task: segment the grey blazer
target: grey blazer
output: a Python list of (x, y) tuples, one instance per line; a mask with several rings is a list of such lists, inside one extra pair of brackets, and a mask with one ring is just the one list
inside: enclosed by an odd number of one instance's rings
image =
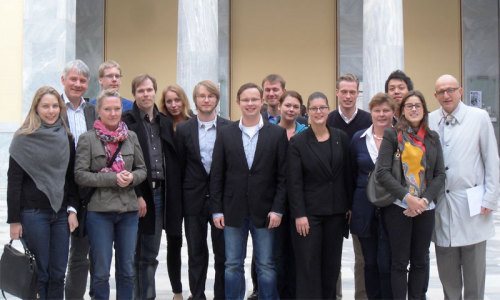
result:
[(142, 151), (135, 132), (129, 131), (128, 137), (123, 144), (120, 151), (124, 160), (126, 170), (132, 172), (134, 178), (132, 183), (129, 187), (122, 188), (117, 185), (116, 173), (103, 173), (99, 171), (106, 166), (106, 156), (104, 146), (101, 140), (98, 139), (95, 130), (90, 130), (80, 136), (79, 139), (76, 153), (75, 172), (75, 179), (76, 183), (82, 186), (97, 187), (92, 197), (88, 206), (88, 211), (105, 212), (118, 212), (120, 213), (134, 211), (138, 211), (138, 202), (134, 187), (146, 179), (147, 175)]

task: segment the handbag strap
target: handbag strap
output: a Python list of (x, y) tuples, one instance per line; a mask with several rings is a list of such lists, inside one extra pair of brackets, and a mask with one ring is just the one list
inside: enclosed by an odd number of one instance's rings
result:
[(106, 166), (107, 168), (111, 168), (111, 167), (113, 164), (118, 154), (119, 153), (123, 143), (123, 140), (121, 143), (120, 141), (116, 150), (113, 155), (109, 161)]

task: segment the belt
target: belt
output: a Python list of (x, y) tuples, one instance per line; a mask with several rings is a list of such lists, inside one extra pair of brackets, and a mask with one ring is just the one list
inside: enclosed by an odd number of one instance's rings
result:
[(152, 188), (155, 189), (161, 188), (164, 184), (164, 180), (152, 180)]

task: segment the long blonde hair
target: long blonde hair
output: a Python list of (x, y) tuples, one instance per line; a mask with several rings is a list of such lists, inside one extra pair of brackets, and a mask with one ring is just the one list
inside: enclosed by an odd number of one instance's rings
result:
[(176, 93), (179, 98), (182, 102), (184, 107), (181, 113), (185, 120), (191, 118), (190, 111), (191, 111), (189, 101), (185, 92), (182, 87), (176, 84), (172, 84), (167, 87), (167, 88), (163, 90), (162, 96), (160, 104), (160, 111), (166, 115), (172, 117), (168, 111), (165, 104), (166, 98), (166, 93), (169, 91)]
[(16, 131), (15, 135), (25, 134), (26, 135), (32, 133), (41, 127), (41, 119), (37, 112), (37, 107), (44, 95), (51, 94), (57, 98), (60, 109), (59, 116), (66, 131), (70, 135), (72, 135), (67, 125), (66, 120), (66, 107), (59, 93), (53, 88), (49, 86), (43, 86), (38, 89), (34, 95), (31, 107), (27, 115), (25, 120), (20, 128)]

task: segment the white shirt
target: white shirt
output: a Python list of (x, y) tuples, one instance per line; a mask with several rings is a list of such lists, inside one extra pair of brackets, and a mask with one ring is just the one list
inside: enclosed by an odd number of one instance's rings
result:
[(248, 168), (250, 169), (253, 163), (254, 158), (258, 140), (259, 131), (264, 125), (261, 115), (259, 121), (257, 125), (249, 127), (242, 125), (242, 121), (240, 118), (239, 127), (242, 132), (242, 138), (245, 155), (247, 160)]
[(429, 127), (439, 133), (443, 150), (446, 178), (444, 192), (437, 200), (434, 234), (433, 239), (436, 245), (443, 247), (455, 247), (475, 244), (486, 240), (495, 234), (493, 219), (493, 213), (486, 215), (476, 215), (470, 218), (466, 189), (485, 184), (486, 190), (483, 200), (482, 206), (493, 210), (497, 209), (499, 177), (499, 159), (496, 138), (488, 113), (484, 110), (468, 106), (461, 102), (452, 114), (456, 121), (446, 123), (443, 118), (446, 114), (441, 108), (429, 114)]
[(352, 116), (350, 117), (352, 118), (347, 118), (343, 113), (341, 108), (340, 107), (339, 105), (338, 111), (341, 117), (347, 125), (348, 124), (356, 117), (356, 116), (358, 112), (358, 108), (356, 106), (356, 109)]
[(359, 137), (361, 138), (366, 137), (366, 145), (370, 156), (374, 164), (375, 164), (378, 156), (378, 148), (377, 148), (373, 134), (373, 124)]
[(198, 126), (198, 134), (200, 150), (200, 154), (202, 163), (207, 173), (210, 174), (211, 166), (212, 162), (213, 150), (216, 137), (216, 126), (217, 116), (215, 116), (214, 120), (207, 122), (201, 121), (197, 116)]
[(86, 120), (85, 121), (84, 109), (86, 105), (86, 101), (82, 98), (79, 106), (75, 110), (75, 107), (63, 93), (62, 96), (65, 102), (67, 110), (68, 124), (69, 128), (75, 139), (75, 148), (76, 148), (78, 141), (79, 136), (87, 131)]

